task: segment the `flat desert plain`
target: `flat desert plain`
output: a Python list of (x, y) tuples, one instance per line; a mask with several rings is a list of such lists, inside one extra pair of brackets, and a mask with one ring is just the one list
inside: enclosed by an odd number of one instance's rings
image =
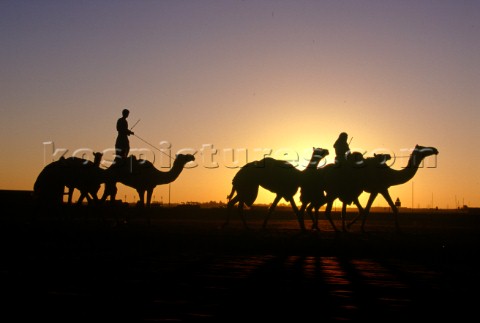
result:
[[(480, 244), (480, 214), (459, 210), (399, 211), (401, 232), (395, 232), (392, 214), (388, 212), (376, 212), (369, 215), (363, 233), (358, 221), (346, 232), (335, 232), (320, 212), (320, 230), (310, 230), (311, 220), (305, 217), (307, 230), (302, 232), (292, 209), (280, 208), (271, 216), (266, 229), (261, 229), (266, 209), (259, 207), (244, 211), (250, 229), (244, 228), (236, 212), (232, 213), (230, 225), (222, 228), (226, 214), (225, 208), (163, 207), (141, 208), (125, 205), (94, 207), (62, 207), (45, 210), (24, 205), (4, 207), (0, 220), (0, 285), (2, 322), (93, 322), (246, 322), (250, 321), (339, 322), (397, 321), (447, 319), (462, 321), (476, 314), (480, 298), (479, 258)], [(332, 221), (341, 229), (340, 215), (334, 212)], [(351, 210), (347, 220), (357, 213)]]

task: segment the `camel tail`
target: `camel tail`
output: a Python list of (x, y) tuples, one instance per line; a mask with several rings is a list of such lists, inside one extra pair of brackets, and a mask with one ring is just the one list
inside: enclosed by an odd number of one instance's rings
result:
[(232, 185), (232, 189), (230, 193), (227, 197), (227, 198), (229, 202), (234, 195), (236, 191), (235, 187), (233, 186)]

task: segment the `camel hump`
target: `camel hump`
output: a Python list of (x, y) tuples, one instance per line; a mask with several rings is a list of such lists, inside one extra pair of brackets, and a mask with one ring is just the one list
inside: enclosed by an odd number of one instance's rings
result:
[(136, 161), (136, 165), (143, 168), (154, 168), (154, 167), (153, 163), (147, 160), (143, 159), (139, 159), (137, 160)]
[(282, 160), (278, 160), (270, 157), (266, 157), (268, 158), (264, 158), (265, 166), (268, 167), (272, 167), (289, 168), (293, 168), (294, 166), (290, 163), (286, 161)]
[(367, 159), (370, 160), (374, 162), (376, 164), (383, 165), (389, 160), (392, 158), (390, 154), (374, 154), (374, 157), (371, 157)]
[(91, 161), (86, 159), (75, 157), (70, 157), (65, 159), (65, 165), (73, 167), (89, 166), (93, 166), (95, 164)]
[(353, 152), (347, 155), (347, 164), (353, 167), (361, 167), (365, 166), (365, 160), (366, 160), (363, 155), (359, 152)]

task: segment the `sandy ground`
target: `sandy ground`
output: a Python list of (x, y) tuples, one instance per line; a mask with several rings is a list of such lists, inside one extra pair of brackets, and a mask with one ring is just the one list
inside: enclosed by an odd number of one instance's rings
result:
[[(245, 231), (235, 213), (229, 226), (221, 229), (225, 213), (224, 209), (162, 209), (142, 210), (134, 207), (100, 208), (80, 207), (40, 213), (29, 208), (4, 208), (1, 218), (1, 252), (0, 279), (2, 299), (2, 322), (32, 321), (91, 322), (96, 320), (118, 322), (233, 322), (284, 320), (298, 322), (380, 321), (399, 322), (416, 319), (454, 319), (458, 321), (476, 314), (479, 300), (479, 279), (480, 216), (456, 212), (448, 213), (401, 214), (402, 233), (395, 233), (391, 214), (374, 214), (367, 220), (366, 233), (360, 232), (359, 225), (354, 225), (349, 232), (335, 233), (328, 222), (322, 219), (319, 231), (301, 232), (291, 210), (278, 211), (272, 217), (266, 230), (260, 229), (265, 210), (249, 210), (246, 214), (250, 229)], [(337, 215), (334, 222), (341, 228)]]

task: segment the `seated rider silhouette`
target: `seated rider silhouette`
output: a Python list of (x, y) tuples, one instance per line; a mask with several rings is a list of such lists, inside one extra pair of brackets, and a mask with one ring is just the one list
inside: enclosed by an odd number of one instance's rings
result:
[(339, 136), (335, 142), (333, 146), (335, 150), (336, 155), (335, 159), (335, 163), (337, 164), (345, 162), (347, 160), (347, 156), (350, 152), (350, 150), (349, 145), (347, 141), (348, 137), (348, 133), (342, 132)]
[(115, 151), (116, 153), (115, 162), (121, 161), (125, 160), (128, 156), (130, 148), (128, 136), (133, 135), (135, 133), (128, 129), (128, 124), (127, 119), (129, 115), (129, 109), (123, 109), (122, 113), (122, 117), (117, 120), (116, 127), (118, 134), (115, 144)]

